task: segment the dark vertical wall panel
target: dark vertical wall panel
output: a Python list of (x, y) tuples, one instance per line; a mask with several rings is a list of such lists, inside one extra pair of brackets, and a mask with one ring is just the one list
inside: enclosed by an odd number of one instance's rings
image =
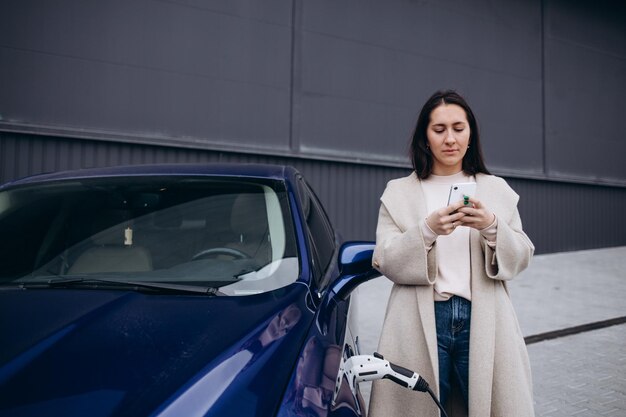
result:
[[(315, 189), (336, 228), (345, 239), (374, 240), (380, 197), (388, 180), (409, 174), (408, 169), (268, 156), (192, 150), (130, 144), (117, 144), (102, 142), (17, 134), (0, 133), (0, 183), (23, 176), (49, 171), (113, 165), (170, 162), (176, 163), (233, 162), (287, 164), (299, 169)], [(626, 245), (626, 226), (615, 220), (615, 212), (626, 205), (626, 188), (597, 186), (508, 178), (509, 183), (521, 197), (519, 206), (525, 229), (540, 253)], [(46, 158), (41, 158), (42, 149), (47, 153)]]
[(306, 154), (326, 155), (340, 153), (350, 157), (405, 163), (407, 142), (422, 104), (437, 89), (454, 88), (466, 95), (481, 121), (485, 152), (492, 165), (500, 171), (539, 174), (543, 169), (542, 158), (541, 11), (540, 2), (501, 1), (495, 2), (422, 1), (418, 2), (404, 1), (351, 0), (345, 1), (320, 0), (302, 3), (301, 85), (300, 136), (301, 150)]
[(626, 107), (623, 102), (626, 91), (626, 3), (620, 0), (579, 1), (547, 0), (545, 8), (546, 31), (545, 38), (545, 90), (546, 150), (547, 174), (560, 178), (584, 177), (617, 182), (626, 180), (626, 131), (622, 128), (626, 115)]
[(119, 0), (102, 1), (92, 0), (3, 0), (0, 4), (0, 78), (0, 121), (39, 126), (56, 127), (87, 132), (127, 134), (186, 141), (285, 150), (289, 149), (291, 56), (291, 2), (277, 0), (264, 1), (262, 6), (253, 0), (203, 2), (199, 1)]

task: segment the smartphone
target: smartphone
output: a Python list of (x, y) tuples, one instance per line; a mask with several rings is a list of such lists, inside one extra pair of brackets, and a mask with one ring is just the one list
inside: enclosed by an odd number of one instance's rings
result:
[(448, 204), (449, 205), (463, 200), (465, 196), (472, 197), (475, 195), (476, 187), (476, 183), (456, 183), (451, 185), (449, 193)]

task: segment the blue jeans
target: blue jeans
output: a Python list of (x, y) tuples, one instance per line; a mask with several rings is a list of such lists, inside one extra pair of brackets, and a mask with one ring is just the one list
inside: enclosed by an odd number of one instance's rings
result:
[(438, 347), (439, 371), (439, 397), (441, 404), (445, 406), (452, 386), (458, 388), (464, 399), (466, 408), (468, 403), (468, 387), (469, 353), (471, 310), (471, 302), (461, 297), (453, 296), (448, 301), (435, 301), (435, 312)]

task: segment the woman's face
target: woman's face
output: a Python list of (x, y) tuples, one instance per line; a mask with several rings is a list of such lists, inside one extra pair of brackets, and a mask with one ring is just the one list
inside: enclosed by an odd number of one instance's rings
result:
[(461, 171), (463, 158), (468, 148), (470, 137), (470, 129), (466, 114), (464, 109), (458, 105), (454, 104), (441, 104), (432, 111), (430, 115), (430, 121), (427, 127), (427, 136), (428, 142), (433, 158), (433, 174), (438, 175), (450, 175), (455, 174)]

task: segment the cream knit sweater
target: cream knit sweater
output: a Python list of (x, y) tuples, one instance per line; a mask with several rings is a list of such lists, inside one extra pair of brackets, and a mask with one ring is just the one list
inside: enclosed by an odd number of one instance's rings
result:
[[(436, 240), (437, 243), (437, 256), (438, 276), (434, 284), (435, 296), (435, 301), (444, 301), (455, 295), (459, 296), (471, 301), (470, 255), (469, 246), (470, 229), (465, 226), (459, 226), (449, 235), (436, 235), (423, 219), (421, 225), (425, 245), (430, 250)], [(462, 171), (456, 174), (445, 176), (430, 175), (427, 179), (421, 181), (423, 191), (426, 198), (427, 211), (430, 213), (446, 206), (451, 184), (466, 182), (475, 182), (474, 178), (467, 175)], [(495, 247), (497, 224), (497, 218), (490, 226), (480, 231), (490, 246)]]

